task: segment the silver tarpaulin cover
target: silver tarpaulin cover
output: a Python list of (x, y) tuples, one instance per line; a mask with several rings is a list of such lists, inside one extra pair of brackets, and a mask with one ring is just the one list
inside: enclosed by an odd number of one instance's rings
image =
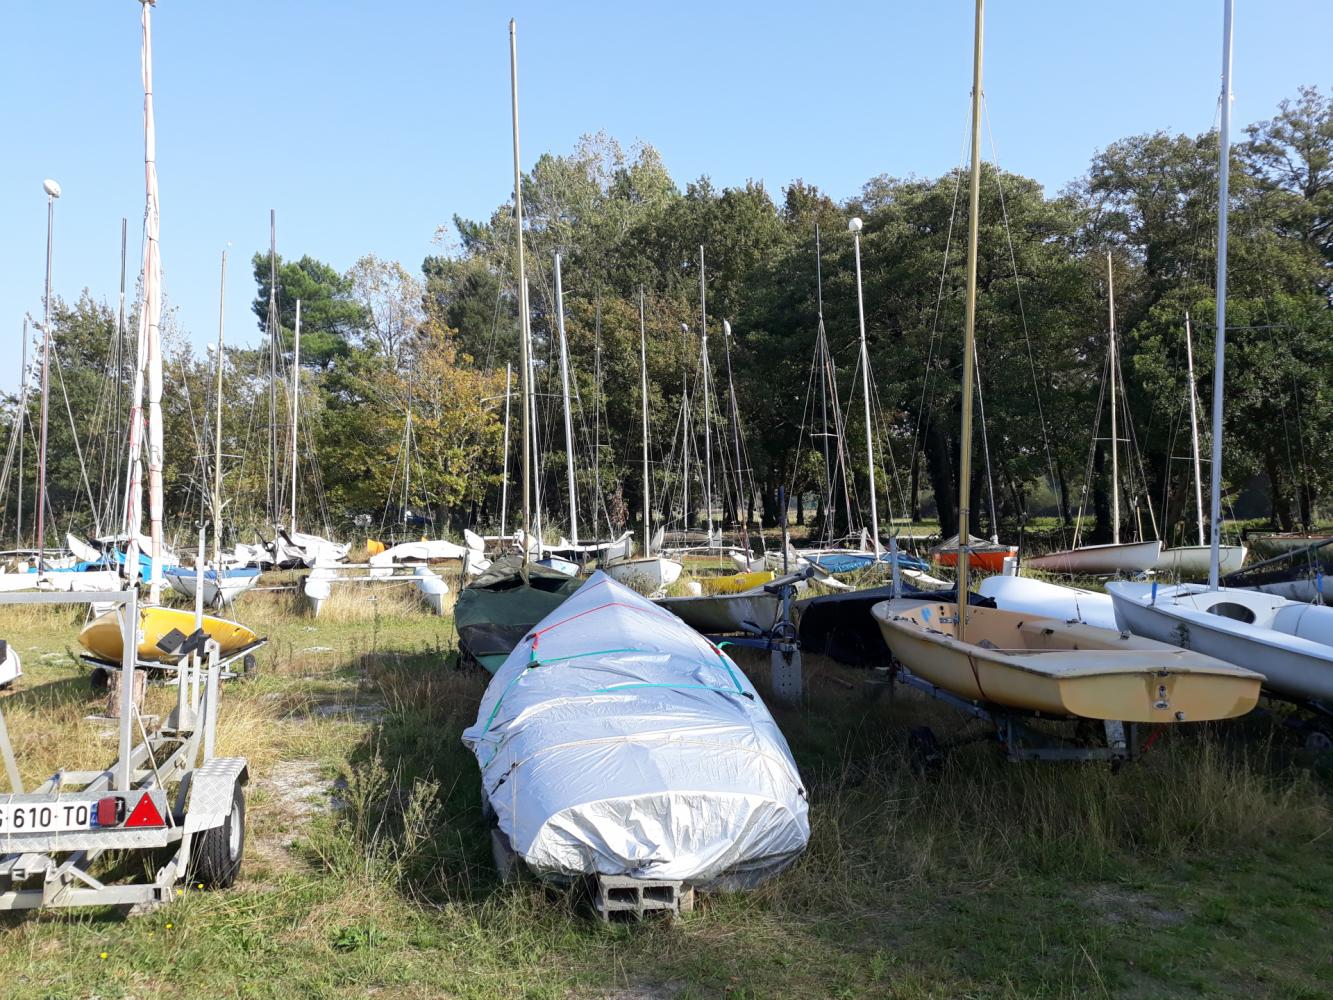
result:
[(513, 850), (539, 875), (554, 878), (599, 874), (683, 881), (699, 887), (749, 889), (789, 865), (807, 845), (809, 829), (806, 793), (784, 737), (748, 679), (729, 657), (672, 615), (599, 572), (539, 624), (516, 647), (492, 679), (480, 706), (477, 722), (462, 735), (481, 765), (483, 792)]

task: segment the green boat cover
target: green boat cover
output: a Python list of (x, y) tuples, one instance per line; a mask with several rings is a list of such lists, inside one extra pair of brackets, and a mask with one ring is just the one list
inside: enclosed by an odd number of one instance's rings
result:
[(509, 555), (498, 559), (459, 594), (454, 611), (461, 650), (465, 658), (474, 660), (490, 673), (494, 673), (517, 644), (544, 618), (580, 588), (583, 581), (554, 570), (531, 563), (527, 566), (525, 579), (521, 556)]

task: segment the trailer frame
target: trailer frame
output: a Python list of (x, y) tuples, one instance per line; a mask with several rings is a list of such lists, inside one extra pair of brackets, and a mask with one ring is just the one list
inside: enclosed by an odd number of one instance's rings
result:
[[(11, 791), (0, 800), (0, 911), (87, 906), (122, 906), (141, 911), (170, 902), (184, 878), (224, 888), (234, 883), (243, 856), (245, 836), (244, 786), (250, 777), (247, 758), (217, 756), (216, 739), (221, 667), (217, 643), (199, 628), (178, 647), (185, 655), (177, 670), (177, 703), (164, 722), (149, 731), (134, 699), (135, 655), (138, 645), (138, 594), (133, 589), (116, 592), (24, 593), (0, 595), (0, 605), (109, 604), (121, 609), (123, 634), (117, 758), (102, 770), (60, 770), (30, 791), (24, 789), (2, 709), (0, 713), (0, 751)], [(94, 864), (108, 851), (138, 851), (167, 854), (150, 879), (109, 882), (93, 874)], [(48, 817), (65, 816), (62, 829), (27, 830), (23, 813), (49, 828)]]

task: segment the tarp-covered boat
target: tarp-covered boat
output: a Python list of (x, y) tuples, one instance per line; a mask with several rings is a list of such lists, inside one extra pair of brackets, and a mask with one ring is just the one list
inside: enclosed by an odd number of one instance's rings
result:
[(524, 572), (521, 556), (512, 554), (497, 559), (458, 595), (454, 611), (461, 652), (493, 674), (518, 643), (534, 626), (579, 589), (581, 582), (558, 571), (530, 563)]
[(481, 765), (483, 793), (510, 848), (540, 877), (558, 881), (595, 875), (681, 881), (694, 888), (748, 889), (788, 866), (804, 849), (810, 836), (806, 792), (782, 734), (751, 683), (727, 655), (670, 614), (599, 572), (519, 642), (489, 685), (475, 723), (462, 737)]

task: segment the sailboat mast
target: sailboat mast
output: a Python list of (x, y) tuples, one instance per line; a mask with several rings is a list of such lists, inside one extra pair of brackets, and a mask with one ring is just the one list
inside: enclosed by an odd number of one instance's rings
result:
[(531, 526), (531, 458), (528, 444), (531, 434), (531, 372), (529, 358), (529, 309), (524, 257), (520, 153), (516, 20), (511, 19), (509, 25), (511, 70), (512, 132), (515, 216), (520, 318), (522, 407), (522, 496), (523, 518), (522, 530), (525, 534), (522, 547), (524, 566), (530, 561), (526, 536)]
[(503, 440), (503, 457), (501, 487), (499, 536), (503, 539), (506, 533), (508, 470), (510, 431), (510, 422), (512, 371), (512, 363), (506, 362), (506, 383)]
[(570, 513), (571, 541), (576, 547), (579, 539), (574, 460), (574, 439), (572, 427), (568, 352), (563, 305), (561, 270), (561, 256), (558, 252), (555, 256), (555, 268), (554, 273), (562, 391), (563, 419), (565, 436), (567, 484)]
[(221, 493), (222, 471), (222, 388), (224, 361), (225, 323), (225, 292), (227, 253), (225, 248), (222, 252), (219, 306), (219, 324), (216, 365), (213, 490), (212, 498), (214, 538), (213, 559), (215, 570), (221, 572), (220, 554), (221, 538), (221, 516), (222, 506)]
[[(127, 219), (122, 216), (119, 294), (115, 333), (113, 392), (114, 415), (113, 420), (114, 432), (111, 440), (115, 442), (123, 441), (127, 436), (121, 419), (122, 407), (121, 397), (124, 368), (125, 333), (127, 328), (126, 315), (127, 233)], [(121, 460), (125, 453), (118, 447), (112, 446), (114, 454), (110, 481), (110, 497), (104, 506), (103, 513), (108, 524), (115, 524), (116, 513), (120, 508)], [(101, 525), (99, 520), (99, 535)]]
[(36, 567), (39, 573), (44, 567), (46, 493), (45, 489), (48, 435), (50, 327), (51, 317), (52, 249), (54, 202), (60, 192), (59, 185), (49, 179), (44, 185), (48, 198), (48, 223), (42, 347), (38, 471), (36, 492), (37, 548)]
[(1107, 279), (1109, 322), (1109, 354), (1110, 410), (1112, 463), (1111, 491), (1112, 501), (1112, 544), (1120, 544), (1120, 493), (1118, 457), (1118, 409), (1117, 392), (1118, 374), (1117, 341), (1115, 322), (1114, 293), (1112, 259), (1111, 252), (1107, 252)]
[(142, 0), (143, 58), (146, 187), (147, 205), (145, 233), (146, 237), (144, 279), (146, 324), (148, 423), (149, 504), (151, 559), (149, 601), (153, 604), (160, 604), (163, 562), (163, 430), (161, 403), (163, 386), (163, 370), (160, 338), (161, 296), (160, 221), (155, 153), (151, 29), (151, 10), (155, 0)]
[(641, 415), (643, 524), (643, 553), (645, 558), (650, 555), (650, 533), (651, 487), (648, 440), (649, 421), (648, 412), (649, 402), (646, 369), (646, 332), (644, 291), (641, 284), (639, 299), (640, 326), (641, 382), (642, 411)]
[(705, 438), (704, 477), (707, 534), (708, 544), (712, 544), (713, 534), (712, 503), (713, 497), (712, 474), (711, 430), (710, 415), (711, 406), (710, 387), (710, 367), (708, 351), (707, 317), (706, 306), (706, 277), (704, 259), (704, 248), (701, 244), (699, 248), (700, 278), (701, 329), (701, 355), (703, 398), (703, 415)]
[(971, 145), (968, 228), (967, 273), (962, 382), (959, 475), (959, 532), (957, 570), (957, 618), (956, 637), (961, 642), (965, 640), (968, 612), (968, 588), (970, 552), (970, 504), (973, 394), (979, 217), (980, 161), (980, 130), (984, 26), (984, 0), (976, 0), (973, 77), (971, 108)]
[(1185, 337), (1191, 434), (1192, 460), (1199, 545), (1208, 545), (1203, 505), (1203, 495), (1201, 479), (1201, 461), (1197, 414), (1197, 397), (1192, 350), (1192, 336), (1189, 313), (1185, 312)]
[(23, 496), (25, 444), (25, 424), (27, 420), (28, 377), (27, 360), (27, 353), (29, 334), (28, 317), (24, 317), (21, 357), (21, 383), (18, 412), (16, 423), (19, 442), (18, 487), (16, 491), (17, 503), (16, 546), (22, 548), (23, 522)]
[(743, 547), (749, 552), (748, 527), (748, 509), (745, 502), (745, 474), (742, 468), (738, 407), (731, 362), (730, 346), (731, 342), (731, 327), (729, 321), (723, 320), (723, 329), (729, 398), (730, 402), (737, 489), (736, 502), (737, 519), (741, 524)]
[(692, 429), (690, 418), (688, 383), (690, 349), (688, 324), (681, 322), (681, 330), (685, 342), (684, 351), (684, 365), (682, 377), (682, 445), (683, 463), (682, 476), (683, 498), (682, 503), (683, 531), (688, 532), (690, 525), (690, 475), (689, 466)]
[(860, 218), (854, 218), (849, 225), (854, 237), (858, 316), (863, 393), (864, 415), (865, 420), (873, 549), (877, 566), (880, 556), (880, 548), (873, 434), (871, 417), (869, 362), (866, 335), (861, 274), (860, 233), (862, 226)]
[(1219, 200), (1217, 250), (1215, 363), (1212, 412), (1211, 473), (1211, 523), (1209, 587), (1214, 590), (1218, 589), (1220, 571), (1221, 489), (1223, 426), (1223, 396), (1225, 384), (1226, 293), (1230, 136), (1234, 0), (1224, 0), (1223, 64), (1219, 144)]
[(825, 477), (826, 498), (824, 503), (825, 515), (824, 535), (826, 539), (832, 538), (829, 526), (834, 520), (832, 509), (834, 501), (833, 495), (834, 491), (833, 476), (829, 458), (829, 448), (827, 367), (825, 363), (825, 335), (822, 305), (822, 271), (820, 226), (816, 221), (815, 230), (817, 315), (818, 319), (816, 357), (819, 373), (822, 432), (821, 438)]
[(299, 424), (300, 368), (301, 301), (298, 297), (295, 304), (294, 349), (292, 375), (291, 441), (290, 458), (291, 465), (290, 532), (297, 531), (297, 491)]
[(279, 472), (278, 467), (277, 423), (278, 419), (277, 394), (277, 382), (278, 354), (277, 339), (280, 326), (276, 297), (276, 211), (270, 209), (270, 292), (267, 317), (269, 356), (269, 422), (268, 481), (267, 514), (271, 524), (277, 524), (279, 504), (278, 491)]

